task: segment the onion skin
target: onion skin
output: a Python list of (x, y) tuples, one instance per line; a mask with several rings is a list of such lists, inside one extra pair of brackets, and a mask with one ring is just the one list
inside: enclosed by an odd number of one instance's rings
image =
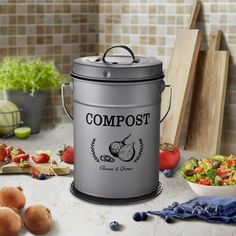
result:
[(37, 235), (38, 234), (43, 234), (47, 233), (50, 229), (52, 224), (52, 217), (49, 209), (44, 206), (40, 205), (33, 205), (26, 209), (24, 217), (24, 220), (23, 220), (26, 227), (30, 232)]
[(18, 209), (22, 209), (25, 205), (26, 200), (21, 187), (3, 187), (0, 191), (0, 205), (12, 208)]
[(0, 236), (17, 236), (20, 231), (22, 226), (22, 222), (20, 216), (13, 210), (7, 207), (0, 207)]

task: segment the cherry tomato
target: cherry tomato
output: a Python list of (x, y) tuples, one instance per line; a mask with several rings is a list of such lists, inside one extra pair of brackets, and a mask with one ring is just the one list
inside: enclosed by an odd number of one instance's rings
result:
[(198, 167), (194, 169), (195, 174), (196, 173), (200, 173), (204, 172), (204, 168), (200, 167)]
[(229, 171), (225, 169), (218, 168), (216, 172), (218, 176), (219, 175), (223, 175), (228, 173)]
[(234, 160), (230, 159), (227, 159), (226, 162), (227, 166), (231, 166), (234, 165)]
[(174, 169), (178, 164), (180, 159), (180, 152), (179, 148), (178, 148), (172, 144), (166, 143), (160, 145), (160, 150), (159, 154), (160, 162), (160, 170), (170, 169)]
[(212, 180), (206, 179), (198, 179), (197, 182), (198, 184), (205, 185), (211, 185), (212, 184)]

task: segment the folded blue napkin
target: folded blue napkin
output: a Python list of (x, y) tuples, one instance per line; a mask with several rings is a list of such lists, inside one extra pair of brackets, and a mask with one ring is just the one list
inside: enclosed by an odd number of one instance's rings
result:
[(215, 222), (229, 224), (236, 222), (236, 197), (234, 198), (207, 197), (199, 197), (181, 204), (177, 202), (173, 202), (171, 206), (165, 208), (161, 211), (148, 211), (149, 214), (157, 215), (163, 217), (164, 219), (171, 218), (176, 218), (180, 219), (197, 217), (203, 220), (211, 222)]

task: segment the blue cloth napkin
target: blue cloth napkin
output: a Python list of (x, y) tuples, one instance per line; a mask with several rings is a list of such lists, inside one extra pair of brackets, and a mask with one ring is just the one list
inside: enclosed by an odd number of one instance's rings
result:
[(199, 197), (181, 204), (177, 202), (173, 202), (171, 206), (165, 208), (161, 211), (148, 211), (149, 214), (157, 215), (162, 217), (166, 220), (166, 217), (171, 217), (180, 219), (191, 218), (197, 217), (203, 220), (211, 222), (215, 222), (229, 224), (236, 222), (236, 197), (234, 198), (207, 197)]

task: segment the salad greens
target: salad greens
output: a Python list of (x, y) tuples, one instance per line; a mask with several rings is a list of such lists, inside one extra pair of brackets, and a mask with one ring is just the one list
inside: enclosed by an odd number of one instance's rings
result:
[(32, 96), (37, 91), (43, 90), (51, 88), (59, 88), (60, 85), (65, 79), (60, 73), (55, 66), (54, 62), (45, 62), (38, 58), (32, 60), (26, 61), (16, 58), (5, 58), (0, 64), (0, 90), (17, 90), (30, 91)]
[(216, 155), (208, 158), (197, 159), (193, 157), (188, 160), (181, 166), (180, 171), (181, 175), (188, 181), (194, 183), (205, 185), (216, 186), (221, 186), (236, 185), (236, 156), (228, 156)]

